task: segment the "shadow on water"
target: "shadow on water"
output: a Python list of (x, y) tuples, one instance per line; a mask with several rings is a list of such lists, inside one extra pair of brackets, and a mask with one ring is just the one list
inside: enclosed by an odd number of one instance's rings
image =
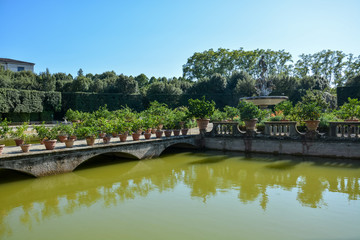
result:
[(240, 157), (244, 161), (256, 161), (274, 163), (274, 164), (266, 166), (269, 168), (282, 170), (280, 169), (288, 169), (292, 168), (301, 163), (308, 163), (314, 166), (330, 167), (339, 168), (351, 168), (356, 169), (360, 168), (360, 160), (353, 159), (333, 158), (310, 157), (306, 157), (290, 155), (273, 155), (258, 153), (229, 152), (206, 151), (204, 153), (212, 155), (220, 154), (224, 154), (230, 157)]
[(110, 154), (103, 154), (101, 155), (96, 156), (92, 158), (91, 158), (78, 166), (74, 171), (78, 171), (83, 170), (95, 168), (104, 166), (115, 165), (120, 163), (124, 163), (134, 161), (138, 161), (132, 158), (120, 157)]
[(13, 170), (5, 169), (0, 169), (0, 185), (17, 181), (21, 181), (31, 179), (35, 179), (35, 177), (31, 175), (21, 172)]

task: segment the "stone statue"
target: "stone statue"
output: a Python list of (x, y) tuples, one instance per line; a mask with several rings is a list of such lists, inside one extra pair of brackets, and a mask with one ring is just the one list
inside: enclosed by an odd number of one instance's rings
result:
[(260, 77), (256, 82), (256, 90), (259, 96), (268, 96), (271, 92), (273, 90), (274, 86), (271, 81), (266, 79), (265, 74), (267, 70), (267, 65), (265, 61), (265, 57), (263, 54), (260, 59), (258, 64), (261, 69), (261, 72)]
[(267, 65), (264, 59), (264, 55), (262, 55), (260, 60), (259, 63), (259, 67), (260, 67), (262, 71), (261, 73), (261, 77), (263, 80), (264, 76), (264, 75), (267, 70)]

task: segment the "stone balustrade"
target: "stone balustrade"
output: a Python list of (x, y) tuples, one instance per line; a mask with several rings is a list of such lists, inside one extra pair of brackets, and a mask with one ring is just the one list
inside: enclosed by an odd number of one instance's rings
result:
[(330, 122), (329, 138), (330, 137), (334, 138), (351, 139), (359, 139), (360, 137), (360, 122), (356, 121), (348, 121), (344, 122)]
[(264, 134), (268, 136), (283, 137), (296, 137), (300, 135), (300, 134), (297, 130), (296, 125), (296, 121), (268, 121), (270, 122), (265, 122), (265, 129)]
[(209, 134), (211, 136), (240, 136), (245, 134), (245, 132), (240, 131), (238, 127), (238, 122), (233, 121), (229, 122), (225, 122), (213, 122), (213, 128)]

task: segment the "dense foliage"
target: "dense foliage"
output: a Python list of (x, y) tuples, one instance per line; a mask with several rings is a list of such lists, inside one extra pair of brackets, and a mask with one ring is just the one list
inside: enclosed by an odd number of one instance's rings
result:
[(261, 55), (264, 55), (267, 66), (267, 76), (273, 83), (275, 87), (271, 95), (286, 95), (294, 105), (301, 100), (309, 90), (319, 90), (333, 102), (330, 107), (336, 109), (335, 93), (337, 92), (339, 105), (345, 103), (348, 97), (360, 98), (360, 56), (355, 56), (338, 51), (325, 50), (312, 54), (301, 54), (296, 62), (292, 58), (291, 54), (282, 50), (278, 51), (259, 49), (248, 51), (243, 49), (233, 50), (220, 48), (216, 51), (212, 49), (199, 53), (194, 53), (183, 67), (183, 77), (176, 78), (154, 77), (148, 77), (144, 73), (134, 77), (109, 71), (99, 74), (84, 73), (83, 69), (79, 69), (77, 76), (73, 77), (71, 74), (57, 73), (52, 74), (47, 68), (44, 73), (36, 74), (28, 71), (14, 72), (0, 68), (0, 112), (3, 113), (2, 118), (12, 115), (25, 116), (29, 118), (30, 114), (41, 114), (47, 116), (39, 116), (35, 118), (52, 118), (54, 112), (62, 110), (54, 115), (60, 121), (68, 108), (89, 112), (93, 111), (106, 104), (111, 111), (126, 105), (139, 111), (149, 106), (150, 102), (156, 101), (167, 104), (173, 108), (188, 104), (188, 100), (205, 97), (216, 102), (218, 108), (223, 109), (226, 105), (236, 108), (239, 98), (256, 95), (255, 84), (261, 72), (258, 62)]

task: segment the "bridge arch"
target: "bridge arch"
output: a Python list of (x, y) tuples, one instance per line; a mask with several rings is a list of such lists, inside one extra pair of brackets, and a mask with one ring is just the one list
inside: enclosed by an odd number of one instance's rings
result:
[(171, 144), (167, 146), (160, 152), (159, 156), (161, 155), (168, 150), (172, 148), (187, 149), (197, 149), (200, 147), (192, 143), (184, 142), (179, 142), (181, 143), (177, 143)]
[(87, 158), (85, 157), (80, 161), (78, 163), (73, 169), (72, 171), (74, 171), (77, 169), (90, 161), (99, 162), (100, 164), (101, 160), (99, 159), (100, 160), (96, 159), (99, 158), (103, 156), (107, 156), (107, 157), (111, 156), (115, 158), (122, 159), (130, 159), (137, 160), (141, 159), (139, 157), (127, 152), (108, 152), (106, 153), (101, 153), (94, 155), (88, 156)]

